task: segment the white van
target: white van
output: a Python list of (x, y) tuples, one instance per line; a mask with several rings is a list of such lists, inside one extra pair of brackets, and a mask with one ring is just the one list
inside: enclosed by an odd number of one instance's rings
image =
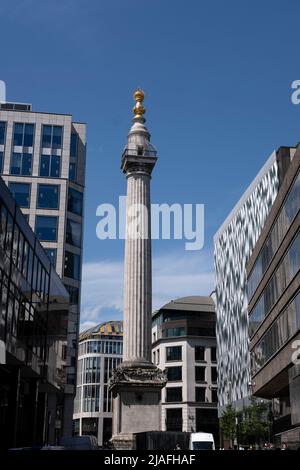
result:
[(215, 450), (215, 446), (213, 434), (209, 433), (199, 432), (197, 433), (191, 433), (190, 437), (189, 446), (189, 450)]

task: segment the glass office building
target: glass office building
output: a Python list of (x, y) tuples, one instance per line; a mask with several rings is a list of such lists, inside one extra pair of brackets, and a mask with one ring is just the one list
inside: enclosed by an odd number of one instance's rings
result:
[(72, 432), (73, 403), (75, 392), (77, 349), (79, 329), (83, 221), (84, 186), (85, 182), (86, 128), (85, 124), (74, 122), (71, 115), (39, 112), (32, 111), (31, 105), (12, 103), (0, 103), (0, 173), (47, 254), (51, 263), (63, 281), (69, 293), (71, 305), (68, 320), (68, 336), (65, 348), (65, 360), (66, 382), (62, 399), (57, 409), (56, 430), (62, 435), (70, 436)]
[(80, 435), (91, 434), (96, 436), (98, 440), (98, 445), (101, 446), (111, 438), (112, 434), (112, 395), (108, 388), (108, 383), (113, 371), (122, 362), (123, 346), (123, 323), (120, 321), (109, 321), (98, 325), (85, 331), (80, 334), (77, 374), (77, 389), (74, 407), (74, 435)]
[(65, 344), (67, 337), (67, 325), (69, 310), (69, 295), (38, 240), (32, 231), (8, 189), (0, 176), (0, 344), (1, 350), (0, 373), (0, 407), (1, 449), (22, 446), (42, 445), (52, 439), (58, 438), (55, 428), (55, 420), (57, 416), (56, 402), (64, 389), (66, 381), (64, 365)]
[(248, 316), (247, 285), (247, 274), (246, 267), (247, 263), (273, 204), (286, 171), (295, 152), (295, 148), (281, 147), (277, 152), (273, 152), (265, 164), (232, 211), (214, 236), (214, 250), (216, 281), (216, 313), (217, 321), (216, 332), (218, 348), (218, 383), (219, 415), (227, 404), (234, 403), (238, 407), (243, 407), (245, 399), (251, 395), (250, 353), (248, 328), (249, 324)]
[(219, 444), (218, 433), (219, 435), (217, 409), (217, 369), (215, 323), (215, 305), (212, 297), (191, 296), (177, 299), (168, 303), (152, 314), (152, 362), (162, 370), (166, 370), (168, 381), (166, 387), (162, 390), (161, 407), (161, 427), (162, 431), (213, 432), (217, 446)]
[(300, 147), (298, 146), (269, 215), (266, 220), (262, 231), (247, 265), (248, 276), (247, 281), (247, 288), (249, 304), (249, 328), (251, 359), (251, 380), (253, 392), (256, 396), (272, 400), (273, 405), (274, 427), (275, 440), (277, 444), (286, 443), (293, 448), (300, 448), (300, 378), (299, 355), (300, 333)]

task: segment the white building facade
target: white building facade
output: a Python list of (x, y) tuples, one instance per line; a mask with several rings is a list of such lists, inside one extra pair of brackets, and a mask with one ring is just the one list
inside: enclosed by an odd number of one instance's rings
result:
[(217, 372), (215, 326), (215, 306), (211, 297), (192, 296), (178, 299), (167, 304), (153, 314), (152, 319), (152, 360), (159, 368), (167, 372), (168, 381), (166, 387), (162, 390), (161, 411), (161, 430), (194, 432), (198, 431), (212, 432), (217, 440), (218, 436), (217, 411)]

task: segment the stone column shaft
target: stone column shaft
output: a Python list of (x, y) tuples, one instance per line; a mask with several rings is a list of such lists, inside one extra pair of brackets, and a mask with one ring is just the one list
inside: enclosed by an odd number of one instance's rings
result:
[[(124, 337), (124, 362), (135, 362), (140, 363), (151, 362), (151, 322), (152, 302), (151, 295), (152, 291), (151, 252), (151, 218), (150, 195), (150, 174), (144, 171), (138, 170), (128, 172), (127, 179), (126, 235), (125, 250), (125, 292), (124, 315), (124, 329), (127, 333)], [(138, 234), (132, 233), (134, 227), (138, 229)]]

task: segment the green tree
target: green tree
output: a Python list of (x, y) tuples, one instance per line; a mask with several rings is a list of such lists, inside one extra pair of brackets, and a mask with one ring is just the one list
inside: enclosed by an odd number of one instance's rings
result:
[(237, 435), (237, 430), (236, 421), (239, 415), (239, 414), (232, 405), (233, 404), (228, 404), (220, 419), (220, 428), (223, 434), (224, 438), (232, 440), (231, 441), (232, 444)]
[(253, 397), (251, 399), (251, 405), (250, 405), (244, 409), (242, 419), (240, 426), (240, 437), (244, 443), (253, 444), (259, 444), (263, 441), (267, 440), (269, 435), (271, 423), (270, 421), (269, 404)]

